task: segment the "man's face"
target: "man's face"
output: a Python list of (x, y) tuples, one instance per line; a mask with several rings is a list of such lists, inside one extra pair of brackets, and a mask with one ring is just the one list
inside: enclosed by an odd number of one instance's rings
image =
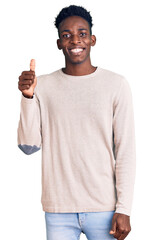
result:
[(94, 46), (96, 41), (96, 37), (94, 35), (90, 35), (90, 30), (88, 22), (84, 19), (78, 16), (72, 16), (65, 19), (60, 23), (59, 27), (59, 31), (60, 37), (57, 41), (58, 48), (63, 50), (65, 57), (67, 63), (75, 64), (79, 64), (89, 60), (90, 56), (90, 52), (91, 46)]

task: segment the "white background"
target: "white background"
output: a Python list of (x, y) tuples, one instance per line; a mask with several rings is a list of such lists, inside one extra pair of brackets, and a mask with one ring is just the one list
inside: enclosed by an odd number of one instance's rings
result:
[[(0, 52), (1, 67), (0, 74), (0, 110), (1, 114), (0, 121), (0, 145), (1, 149), (0, 164), (0, 239), (7, 240), (11, 239), (20, 240), (45, 240), (46, 238), (44, 213), (40, 202), (41, 196), (41, 151), (29, 156), (24, 154), (17, 146), (17, 129), (20, 111), (20, 103), (21, 93), (18, 89), (18, 78), (22, 71), (29, 70), (30, 58), (36, 59), (36, 74), (38, 75), (52, 72), (64, 66), (64, 58), (62, 52), (58, 50), (56, 45), (57, 31), (54, 25), (54, 19), (62, 8), (71, 4), (81, 5), (91, 12), (93, 19), (93, 33), (97, 38), (97, 42), (96, 46), (92, 48), (91, 54), (92, 64), (116, 72), (125, 76), (129, 82), (132, 90), (135, 115), (136, 141), (137, 153), (137, 170), (134, 197), (131, 218), (131, 222), (132, 230), (126, 239), (131, 240), (137, 240), (152, 239), (152, 225), (153, 203), (152, 187), (153, 177), (153, 158), (152, 154), (153, 144), (152, 138), (153, 132), (153, 90), (152, 86), (153, 78), (153, 37), (152, 33), (153, 25), (153, 11), (152, 2), (148, 0), (143, 1), (139, 0), (106, 0), (96, 1), (82, 0), (75, 1), (23, 0), (6, 1), (1, 3), (0, 10), (1, 37)], [(81, 240), (86, 239), (85, 235), (81, 234)]]

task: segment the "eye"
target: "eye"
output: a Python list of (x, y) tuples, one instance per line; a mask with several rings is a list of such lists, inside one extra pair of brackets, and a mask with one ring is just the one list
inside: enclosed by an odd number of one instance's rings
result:
[(63, 34), (62, 37), (65, 38), (69, 38), (70, 36), (70, 34)]
[(83, 37), (87, 35), (85, 32), (83, 32), (79, 34), (81, 35), (79, 36)]

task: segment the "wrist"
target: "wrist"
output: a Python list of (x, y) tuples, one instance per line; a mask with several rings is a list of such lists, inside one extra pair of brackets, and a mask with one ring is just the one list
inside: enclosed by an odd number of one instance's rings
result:
[(25, 98), (29, 98), (32, 99), (34, 95), (34, 92), (32, 96), (26, 95), (22, 93), (22, 94)]

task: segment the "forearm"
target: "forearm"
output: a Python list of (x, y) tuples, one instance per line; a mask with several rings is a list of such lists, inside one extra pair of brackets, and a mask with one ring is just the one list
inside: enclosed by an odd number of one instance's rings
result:
[(31, 100), (31, 98), (27, 98), (22, 95), (21, 97), (20, 114), (20, 118), (19, 120), (17, 132), (18, 138), (17, 137), (18, 147), (26, 154), (31, 154), (37, 151), (41, 148), (41, 128), (40, 113), (38, 101), (36, 101), (36, 97), (35, 94)]

